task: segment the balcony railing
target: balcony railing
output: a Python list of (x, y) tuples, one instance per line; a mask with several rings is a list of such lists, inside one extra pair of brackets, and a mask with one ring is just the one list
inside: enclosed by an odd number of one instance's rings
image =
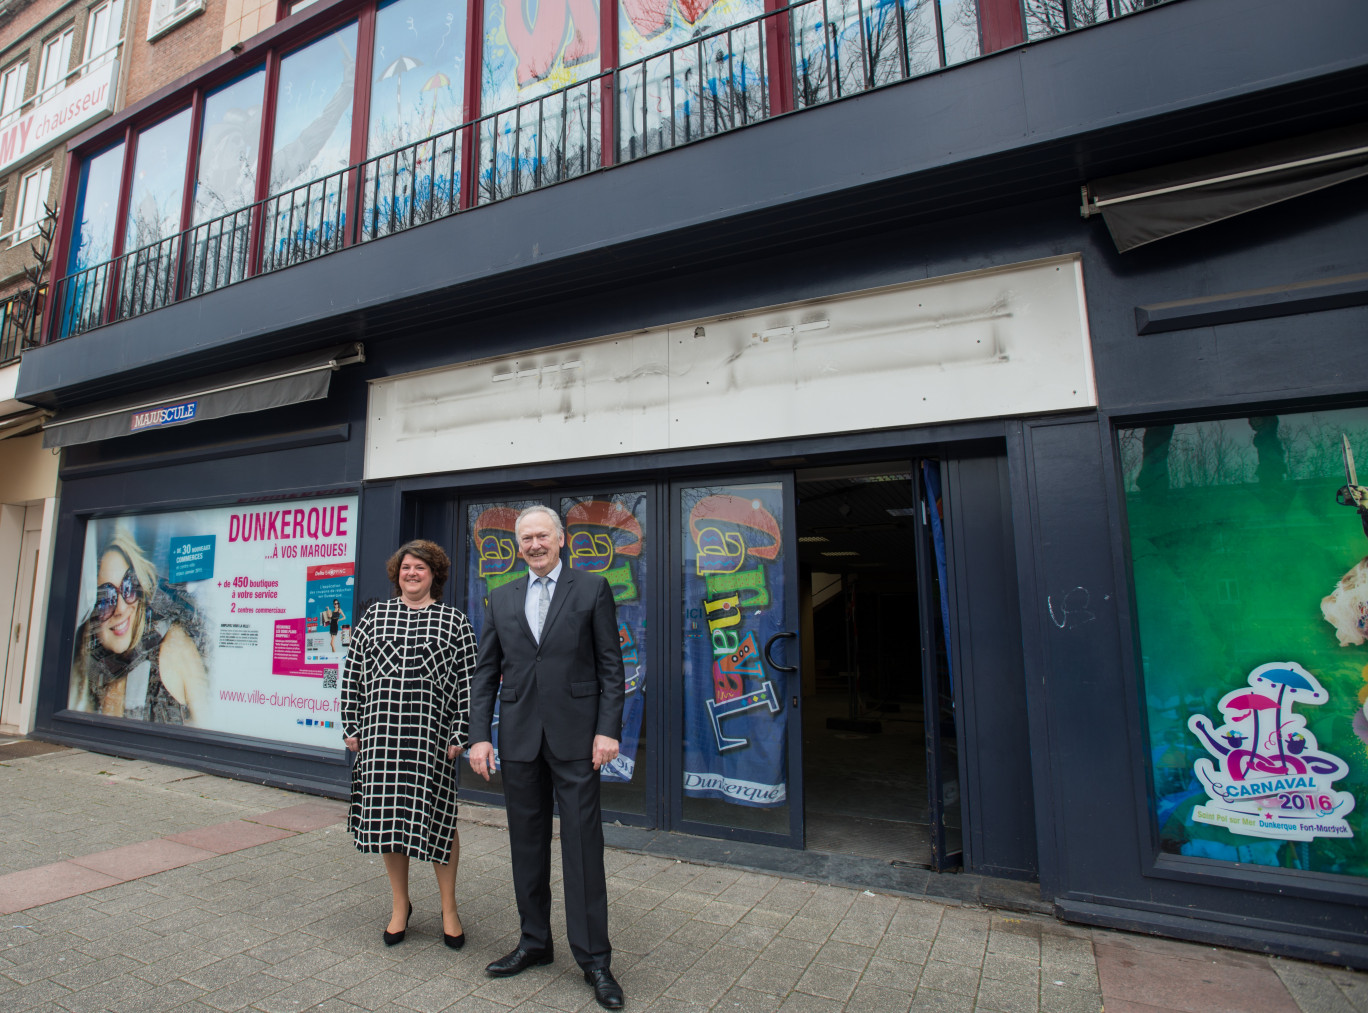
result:
[[(802, 109), (907, 80), (980, 54), (963, 50), (966, 38), (978, 39), (976, 25), (947, 26), (947, 0), (804, 0), (713, 32), (294, 187), (144, 247), (66, 275), (56, 283), (51, 340), (68, 337), (174, 303), (487, 204), (760, 122), (774, 115), (770, 57), (774, 44), (790, 47), (792, 106)], [(1071, 0), (1123, 12), (1162, 0)], [(1029, 6), (1073, 10), (1061, 0), (1026, 0)], [(462, 181), (463, 166), (473, 167), (474, 180)], [(972, 0), (962, 0), (962, 12), (976, 11)], [(1077, 24), (1064, 16), (1061, 31)]]
[(24, 350), (37, 344), (47, 290), (47, 285), (37, 290), (36, 303), (31, 314), (28, 304), (33, 292), (31, 288), (0, 302), (0, 365), (5, 365), (19, 358)]

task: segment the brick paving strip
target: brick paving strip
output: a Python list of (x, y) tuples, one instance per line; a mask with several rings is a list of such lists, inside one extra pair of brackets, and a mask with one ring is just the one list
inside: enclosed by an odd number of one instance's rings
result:
[(347, 809), (345, 802), (315, 801), (291, 806), (258, 816), (221, 823), (0, 876), (0, 915), (6, 915), (159, 873), (343, 822)]

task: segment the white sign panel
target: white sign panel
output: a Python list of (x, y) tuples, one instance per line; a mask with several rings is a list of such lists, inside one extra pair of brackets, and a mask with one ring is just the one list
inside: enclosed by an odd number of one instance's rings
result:
[(1038, 413), (1097, 405), (1080, 263), (1076, 256), (1059, 258), (649, 330), (377, 381), (371, 385), (366, 470), (369, 479), (469, 469)]
[(32, 155), (69, 137), (112, 110), (119, 62), (115, 60), (90, 71), (0, 132), (0, 172)]

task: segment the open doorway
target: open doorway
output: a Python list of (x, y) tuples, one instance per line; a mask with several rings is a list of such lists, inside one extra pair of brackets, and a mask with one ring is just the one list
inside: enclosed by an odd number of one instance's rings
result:
[(803, 640), (803, 764), (806, 844), (809, 849), (934, 868), (945, 868), (962, 852), (955, 719), (931, 524), (921, 505), (937, 503), (935, 488), (928, 496), (920, 462), (892, 462), (799, 471), (795, 475)]

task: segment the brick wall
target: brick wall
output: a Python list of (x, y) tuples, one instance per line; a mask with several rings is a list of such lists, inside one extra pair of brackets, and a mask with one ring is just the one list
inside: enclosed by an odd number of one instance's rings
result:
[(151, 42), (147, 38), (153, 0), (126, 0), (134, 9), (128, 30), (126, 87), (122, 100), (123, 105), (133, 104), (167, 84), (189, 73), (219, 54), (224, 22), (226, 0), (207, 0), (205, 9)]

